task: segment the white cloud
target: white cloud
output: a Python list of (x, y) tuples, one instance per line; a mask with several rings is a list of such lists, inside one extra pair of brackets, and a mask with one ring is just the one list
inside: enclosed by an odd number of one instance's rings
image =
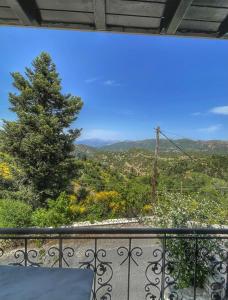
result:
[(112, 87), (115, 86), (120, 86), (121, 84), (114, 80), (109, 79), (105, 80), (101, 80), (103, 79), (100, 77), (91, 77), (93, 78), (89, 78), (85, 80), (85, 83), (90, 84), (97, 82), (104, 85)]
[(99, 77), (95, 77), (93, 78), (89, 78), (84, 81), (88, 84), (93, 83), (99, 80)]
[(117, 140), (122, 138), (122, 136), (120, 132), (111, 130), (101, 129), (91, 129), (89, 130), (84, 130), (83, 129), (82, 134), (80, 139), (94, 139), (111, 140)]
[(114, 80), (111, 80), (109, 79), (103, 82), (105, 84), (103, 85), (110, 86), (119, 86), (121, 85)]
[(224, 115), (228, 115), (228, 106), (217, 106), (219, 107), (215, 107), (210, 110), (211, 113), (216, 114)]
[(215, 124), (217, 125), (213, 125), (203, 128), (199, 128), (198, 131), (204, 133), (214, 133), (218, 131), (222, 128), (222, 125), (220, 124)]
[(194, 116), (199, 116), (203, 113), (199, 112), (195, 112), (190, 115)]

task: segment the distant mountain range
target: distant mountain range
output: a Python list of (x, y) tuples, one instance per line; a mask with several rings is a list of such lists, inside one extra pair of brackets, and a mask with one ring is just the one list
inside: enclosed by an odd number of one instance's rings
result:
[(99, 148), (104, 146), (108, 146), (118, 142), (117, 140), (107, 140), (97, 139), (93, 138), (95, 139), (86, 139), (77, 141), (77, 144), (91, 146), (89, 147), (94, 147)]
[[(82, 144), (86, 145), (92, 147), (90, 146), (97, 148), (97, 150), (110, 151), (126, 151), (132, 149), (144, 149), (154, 151), (156, 143), (155, 139), (145, 139), (147, 140), (129, 141), (116, 142), (110, 141), (102, 141), (97, 140), (93, 143), (94, 140), (82, 141), (81, 145)], [(173, 141), (186, 151), (191, 152), (200, 152), (220, 154), (228, 154), (228, 141), (216, 140), (210, 140), (206, 141), (202, 140), (178, 139)], [(160, 152), (179, 152), (179, 150), (166, 139), (160, 139)]]

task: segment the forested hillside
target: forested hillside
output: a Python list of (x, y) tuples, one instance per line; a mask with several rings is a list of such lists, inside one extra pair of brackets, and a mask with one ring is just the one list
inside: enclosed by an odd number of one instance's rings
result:
[[(228, 154), (228, 141), (224, 141), (214, 140), (204, 141), (200, 140), (198, 141), (187, 139), (175, 139), (175, 143), (183, 148), (187, 151), (193, 152), (197, 151), (213, 154)], [(132, 149), (139, 149), (154, 150), (156, 143), (155, 139), (145, 139), (147, 140), (131, 141), (126, 141), (115, 143), (100, 147), (101, 150), (114, 151), (124, 151)], [(160, 151), (165, 152), (172, 152), (176, 153), (177, 151), (176, 147), (169, 142), (169, 141), (165, 139), (160, 139)]]
[[(159, 158), (159, 184), (160, 190), (172, 189), (180, 190), (182, 184), (182, 189), (187, 188), (192, 191), (196, 191), (204, 187), (211, 184), (218, 189), (223, 189), (228, 188), (228, 155), (213, 155), (197, 153), (191, 155), (192, 159), (183, 155), (170, 153), (162, 153)], [(135, 149), (127, 151), (112, 152), (110, 151), (100, 151), (80, 145), (80, 147), (77, 146), (76, 157), (83, 160), (88, 163), (92, 163), (104, 171), (105, 169), (110, 174), (116, 174), (117, 169), (119, 175), (123, 178), (148, 178), (148, 182), (151, 177), (153, 160), (154, 156), (152, 152), (144, 149)]]
[[(76, 157), (83, 159), (82, 166), (81, 175), (77, 182), (79, 185), (84, 187), (87, 192), (114, 191), (119, 194), (123, 205), (117, 214), (121, 216), (135, 216), (150, 213), (153, 205), (151, 198), (151, 182), (152, 168), (154, 156), (152, 152), (144, 149), (135, 149), (127, 151), (100, 151), (90, 148), (87, 149), (87, 155), (84, 148), (76, 146)], [(183, 155), (171, 153), (164, 153), (160, 155), (159, 162), (158, 198), (163, 199), (173, 194), (175, 198), (189, 196), (195, 201), (199, 202), (206, 198), (208, 202), (218, 201), (224, 209), (227, 213), (228, 193), (228, 155), (212, 155), (199, 153), (191, 154), (192, 159)], [(110, 212), (108, 217), (112, 217), (112, 212)]]

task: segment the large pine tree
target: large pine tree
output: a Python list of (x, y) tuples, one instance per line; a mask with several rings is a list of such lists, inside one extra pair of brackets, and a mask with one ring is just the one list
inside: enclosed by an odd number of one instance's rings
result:
[(49, 197), (56, 197), (60, 192), (66, 188), (74, 175), (76, 170), (75, 165), (75, 161), (72, 154), (74, 147), (74, 141), (80, 134), (80, 129), (70, 129), (72, 122), (76, 120), (83, 104), (81, 98), (69, 94), (65, 95), (61, 93), (61, 80), (56, 70), (56, 66), (52, 61), (50, 55), (46, 53), (41, 53), (32, 63), (32, 67), (25, 70), (25, 77), (18, 72), (12, 73), (14, 87), (18, 90), (18, 93), (9, 93), (9, 99), (11, 106), (11, 110), (17, 114), (17, 121), (4, 121), (3, 134), (4, 147), (5, 151), (14, 156), (24, 174), (23, 184), (31, 187), (38, 199), (38, 203), (34, 203), (35, 206), (44, 205)]

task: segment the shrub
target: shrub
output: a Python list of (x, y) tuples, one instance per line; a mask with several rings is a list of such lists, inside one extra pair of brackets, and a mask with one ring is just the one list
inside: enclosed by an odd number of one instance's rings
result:
[(216, 224), (224, 224), (226, 221), (226, 215), (224, 212), (225, 208), (223, 198), (218, 199), (217, 197), (210, 199), (207, 197), (203, 197), (196, 193), (195, 192), (194, 196), (188, 195), (183, 195), (179, 193), (164, 193), (159, 197), (157, 205), (155, 209), (155, 213), (158, 218), (160, 226), (165, 227), (186, 227), (191, 221), (196, 224), (202, 225), (205, 224), (209, 225)]
[(1, 177), (6, 180), (8, 180), (12, 179), (12, 176), (9, 165), (7, 163), (3, 162), (1, 162), (0, 165), (0, 177)]
[(81, 215), (85, 213), (86, 211), (86, 207), (83, 205), (78, 204), (74, 204), (69, 207), (71, 212), (73, 212), (71, 213), (75, 215), (73, 216), (80, 215)]
[[(88, 193), (87, 191), (80, 187), (77, 192), (77, 195), (73, 194), (69, 195), (70, 202), (69, 209), (71, 213), (73, 216), (73, 220), (77, 220), (82, 219), (82, 215), (84, 215), (86, 211), (86, 208), (82, 201), (82, 199), (84, 199)], [(85, 195), (84, 193), (85, 190)], [(82, 194), (81, 193), (82, 190)], [(83, 196), (81, 195), (83, 194)]]
[[(185, 239), (168, 239), (166, 242), (166, 248), (169, 254), (167, 255), (168, 259), (167, 267), (170, 271), (170, 272), (176, 283), (175, 288), (186, 288), (194, 285), (194, 277), (196, 273), (196, 287), (203, 288), (208, 276), (214, 274), (212, 262), (216, 254), (219, 254), (219, 241), (214, 239), (200, 239), (200, 235), (197, 235), (198, 240), (194, 239), (192, 235), (190, 235)], [(197, 255), (197, 264), (195, 270), (195, 259)]]
[(32, 207), (29, 205), (21, 201), (9, 200), (0, 200), (0, 227), (19, 227), (17, 228), (23, 227), (27, 227), (31, 225), (31, 221)]
[(135, 181), (132, 181), (124, 187), (124, 189), (121, 194), (122, 194), (125, 201), (125, 216), (128, 217), (136, 217), (141, 216), (148, 213), (148, 211), (144, 211), (144, 209), (145, 205), (149, 205), (147, 207), (148, 209), (151, 202), (151, 188), (150, 186), (141, 184)]
[[(4, 153), (0, 152), (0, 192), (1, 190), (5, 190), (7, 191), (12, 189), (14, 185), (15, 181), (14, 175), (15, 167), (12, 161), (9, 157), (9, 156)], [(1, 199), (16, 199), (13, 197), (14, 198), (9, 197), (9, 198), (2, 197), (0, 196)]]
[[(189, 239), (178, 239), (173, 238), (166, 241), (166, 248), (169, 254), (168, 267), (172, 276), (176, 282), (176, 288), (185, 288), (193, 285), (195, 271), (197, 275), (196, 285), (202, 288), (209, 274), (212, 274), (211, 262), (215, 254), (218, 253), (219, 243), (216, 239), (201, 240), (199, 235), (198, 238), (198, 249), (196, 253), (196, 239), (189, 235)], [(211, 224), (219, 223), (223, 220), (216, 214), (221, 208), (219, 204), (216, 200), (213, 201), (201, 198), (189, 196), (184, 196), (180, 194), (163, 194), (163, 196), (158, 199), (158, 203), (155, 209), (155, 213), (158, 225), (162, 227), (177, 227), (182, 228), (191, 226), (198, 227)], [(195, 265), (194, 263), (195, 255), (197, 255), (197, 265), (195, 270)]]
[(30, 186), (27, 186), (19, 183), (16, 187), (5, 189), (0, 190), (0, 199), (12, 199), (24, 202), (32, 206), (34, 210), (34, 207), (35, 209), (34, 203), (35, 205), (38, 198), (38, 195), (34, 193), (34, 192)]
[(86, 205), (88, 208), (88, 217), (91, 221), (96, 220), (100, 220), (106, 218), (112, 218), (118, 216), (121, 212), (123, 208), (119, 193), (115, 191), (103, 191), (101, 192), (92, 193), (87, 197), (86, 201)]
[(48, 206), (45, 210), (45, 208), (37, 208), (32, 215), (32, 222), (35, 226), (42, 227), (56, 227), (64, 225), (67, 225), (71, 223), (73, 217), (69, 207), (70, 203), (70, 197), (65, 193), (61, 193), (57, 199), (55, 200), (48, 200)]

